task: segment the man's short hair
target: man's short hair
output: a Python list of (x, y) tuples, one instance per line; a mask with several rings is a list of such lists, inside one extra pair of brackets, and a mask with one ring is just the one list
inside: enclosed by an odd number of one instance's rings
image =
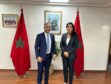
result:
[(50, 23), (46, 22), (48, 23), (44, 23), (44, 29), (46, 26), (50, 26), (51, 27)]

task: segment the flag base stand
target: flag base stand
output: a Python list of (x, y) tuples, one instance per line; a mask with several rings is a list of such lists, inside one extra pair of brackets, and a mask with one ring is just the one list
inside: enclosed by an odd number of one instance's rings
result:
[(26, 73), (23, 75), (18, 77), (20, 78), (24, 78), (29, 77), (30, 74)]
[(84, 76), (84, 72), (83, 71), (79, 77), (76, 77), (76, 75), (73, 76), (74, 79), (78, 79)]
[(12, 76), (17, 77), (21, 79), (21, 78), (25, 78), (30, 76), (30, 74), (26, 72), (24, 75), (20, 76), (17, 75), (15, 71), (12, 71)]
[(25, 77), (24, 76), (23, 74), (23, 76), (19, 76), (20, 79)]

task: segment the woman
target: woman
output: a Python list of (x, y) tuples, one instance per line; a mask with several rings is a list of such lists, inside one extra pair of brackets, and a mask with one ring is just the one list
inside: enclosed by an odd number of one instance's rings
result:
[[(64, 84), (71, 84), (72, 84), (74, 72), (74, 61), (76, 57), (76, 49), (78, 48), (78, 44), (79, 42), (78, 37), (74, 29), (74, 27), (73, 23), (69, 22), (69, 24), (68, 22), (66, 26), (67, 32), (68, 33), (63, 34), (62, 37), (60, 45), (62, 52), (62, 53), (61, 57), (62, 55), (63, 65), (64, 79)], [(68, 69), (69, 71), (69, 83), (68, 82)]]

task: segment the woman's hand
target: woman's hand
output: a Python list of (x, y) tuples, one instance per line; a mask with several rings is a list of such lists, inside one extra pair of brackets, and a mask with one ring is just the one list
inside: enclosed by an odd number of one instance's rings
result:
[(37, 60), (38, 62), (42, 62), (44, 60), (40, 57), (38, 57)]
[(68, 52), (64, 52), (64, 56), (67, 57), (69, 56)]

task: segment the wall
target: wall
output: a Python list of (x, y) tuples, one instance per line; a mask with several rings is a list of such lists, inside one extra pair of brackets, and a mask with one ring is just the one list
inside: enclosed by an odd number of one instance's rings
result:
[[(85, 63), (85, 70), (106, 70), (107, 65), (108, 53), (110, 31), (111, 17), (111, 12), (110, 8), (91, 7), (80, 7), (80, 14), (81, 26), (83, 38), (85, 49), (85, 59), (84, 57)], [(23, 5), (24, 11), (25, 21), (28, 35), (30, 48), (31, 60), (31, 69), (36, 69), (37, 67), (37, 63), (36, 63), (34, 47), (35, 39), (37, 34), (43, 31), (44, 17), (44, 10), (62, 11), (63, 15), (62, 16), (62, 33), (66, 32), (66, 28), (65, 27), (67, 22), (74, 22), (75, 20), (76, 15), (77, 7), (53, 6), (32, 5)], [(16, 14), (20, 15), (20, 5), (14, 4), (16, 5), (6, 4), (1, 4), (0, 7), (0, 69), (13, 69), (13, 65), (11, 60), (10, 57), (11, 46), (12, 44), (16, 29), (17, 28), (4, 28), (2, 25), (2, 14)], [(53, 61), (55, 70), (56, 69), (62, 69), (62, 61), (60, 56), (56, 61)], [(60, 41), (61, 37), (61, 35), (56, 35), (56, 40), (59, 41)]]

